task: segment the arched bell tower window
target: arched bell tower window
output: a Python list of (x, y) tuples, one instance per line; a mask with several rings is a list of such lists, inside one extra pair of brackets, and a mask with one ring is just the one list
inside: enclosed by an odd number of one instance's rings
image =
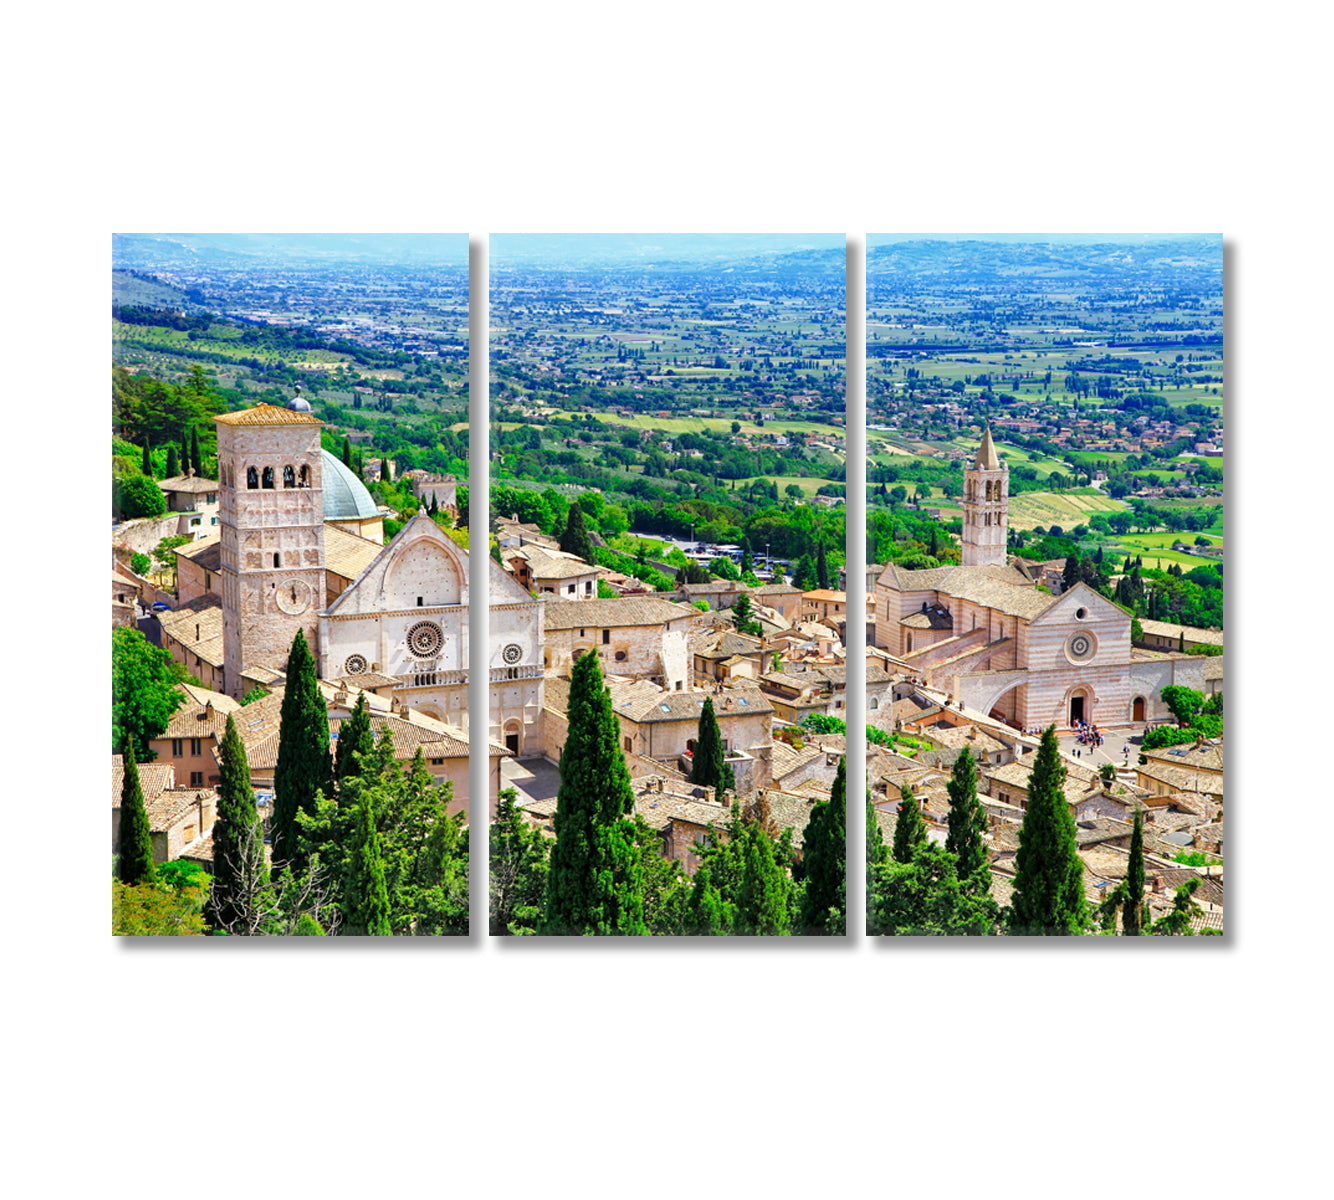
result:
[(263, 467), (262, 478), (262, 487), (265, 489), (272, 489), (275, 487), (274, 472), (272, 466)]
[(295, 473), (292, 466), (289, 464), (283, 466), (283, 484), (284, 488), (291, 488), (295, 486)]
[(273, 564), (274, 568), (280, 567), (280, 553), (276, 552), (273, 555)]
[(259, 485), (259, 480), (257, 470), (252, 466), (252, 467), (247, 468), (247, 487), (250, 489), (257, 489)]
[(303, 465), (300, 470), (298, 486), (302, 488), (310, 488), (309, 473), (309, 465)]

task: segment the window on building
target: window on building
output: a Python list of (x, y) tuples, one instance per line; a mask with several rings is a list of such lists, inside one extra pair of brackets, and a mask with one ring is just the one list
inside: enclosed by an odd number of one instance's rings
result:
[(202, 752), (202, 744), (200, 738), (190, 738), (190, 752), (192, 756), (199, 756)]
[(249, 467), (246, 474), (247, 480), (247, 485), (248, 489), (257, 489), (259, 485), (258, 473), (254, 467)]
[(309, 479), (309, 465), (302, 465), (300, 472), (299, 487), (304, 488), (309, 488), (310, 484)]
[(262, 476), (262, 488), (267, 489), (273, 489), (275, 485), (274, 473), (273, 468), (271, 466), (263, 468)]
[(191, 772), (190, 777), (190, 786), (203, 786), (203, 772)]
[(276, 568), (280, 567), (280, 555), (277, 551), (273, 555), (273, 566)]
[(610, 638), (610, 631), (604, 629), (602, 632), (602, 642), (604, 645), (609, 644)]
[(171, 745), (171, 752), (173, 757), (181, 757), (183, 754), (183, 739), (173, 739)]

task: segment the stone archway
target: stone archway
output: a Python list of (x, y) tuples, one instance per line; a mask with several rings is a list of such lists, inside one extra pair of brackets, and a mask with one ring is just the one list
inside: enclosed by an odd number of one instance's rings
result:
[(516, 758), (521, 757), (523, 739), (521, 722), (514, 720), (510, 720), (505, 723), (503, 734), (504, 743), (508, 751)]
[(1132, 702), (1131, 719), (1133, 723), (1140, 723), (1146, 720), (1147, 705), (1146, 698), (1142, 696), (1135, 696)]

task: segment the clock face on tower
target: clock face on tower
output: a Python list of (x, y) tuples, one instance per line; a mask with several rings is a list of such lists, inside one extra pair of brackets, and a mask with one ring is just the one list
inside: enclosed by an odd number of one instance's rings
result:
[(290, 579), (278, 583), (275, 590), (275, 602), (281, 611), (290, 615), (297, 615), (307, 610), (311, 603), (312, 591), (308, 583), (299, 579)]

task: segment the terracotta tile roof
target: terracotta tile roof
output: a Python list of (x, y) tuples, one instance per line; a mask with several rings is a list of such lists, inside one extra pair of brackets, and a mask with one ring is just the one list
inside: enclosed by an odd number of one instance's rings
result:
[(324, 529), (325, 563), (327, 569), (348, 580), (355, 580), (384, 548), (380, 544), (347, 531), (332, 524), (325, 524)]
[(145, 807), (151, 830), (155, 832), (165, 832), (183, 815), (202, 801), (206, 803), (210, 796), (216, 800), (216, 791), (207, 791), (197, 788), (184, 788), (164, 791), (151, 802), (146, 800)]
[(669, 601), (651, 597), (626, 597), (610, 599), (591, 599), (575, 601), (559, 600), (548, 601), (544, 606), (545, 626), (548, 631), (561, 631), (579, 628), (609, 628), (662, 625), (670, 621), (693, 618), (697, 614), (688, 607)]
[[(183, 683), (177, 685), (177, 690), (185, 693), (186, 701), (176, 712), (159, 738), (215, 737), (220, 741), (225, 733), (227, 715), (241, 712), (242, 707), (238, 702), (221, 693)], [(211, 703), (213, 711), (211, 721), (207, 715), (207, 707)]]
[[(174, 786), (175, 773), (173, 763), (149, 762), (137, 765), (141, 791), (147, 804), (155, 800), (160, 794)], [(123, 757), (118, 754), (112, 756), (112, 809), (120, 807), (123, 784)]]
[(773, 713), (773, 707), (759, 688), (728, 688), (721, 695), (709, 692), (669, 692), (653, 687), (651, 692), (641, 691), (631, 693), (624, 689), (612, 689), (613, 711), (637, 723), (664, 722), (688, 720), (698, 721), (706, 699), (712, 699), (715, 712), (720, 720), (729, 716)]
[(219, 483), (215, 480), (211, 480), (198, 476), (178, 476), (157, 481), (160, 490), (194, 494), (201, 494), (219, 491)]
[(1206, 629), (1147, 619), (1140, 617), (1139, 622), (1144, 633), (1166, 638), (1178, 638), (1184, 632), (1186, 642), (1223, 646), (1223, 630)]
[(220, 562), (220, 535), (213, 535), (209, 537), (175, 549), (176, 555), (190, 560), (205, 569), (218, 570)]
[(311, 414), (273, 406), (260, 402), (253, 407), (215, 416), (214, 421), (234, 426), (318, 425), (324, 424)]

